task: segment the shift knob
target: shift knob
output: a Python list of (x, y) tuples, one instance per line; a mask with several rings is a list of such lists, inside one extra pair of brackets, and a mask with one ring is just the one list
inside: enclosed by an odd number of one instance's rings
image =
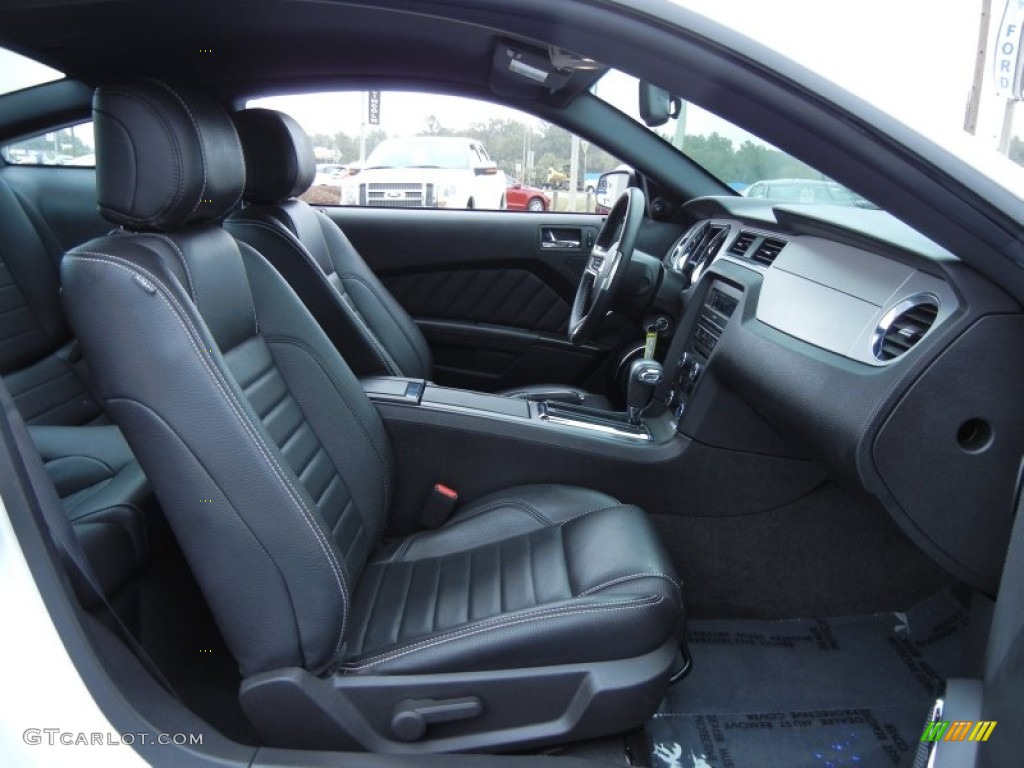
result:
[(641, 413), (651, 402), (655, 388), (663, 379), (663, 367), (658, 361), (651, 359), (638, 359), (631, 364), (627, 392), (627, 415), (629, 423), (635, 425), (639, 424)]

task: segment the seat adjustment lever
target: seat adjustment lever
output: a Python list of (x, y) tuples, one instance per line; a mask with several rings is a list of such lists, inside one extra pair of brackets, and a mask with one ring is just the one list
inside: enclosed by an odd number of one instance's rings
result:
[(470, 719), (479, 716), (483, 711), (482, 701), (474, 696), (460, 698), (436, 700), (432, 699), (406, 699), (397, 704), (391, 719), (391, 729), (400, 740), (410, 742), (418, 740), (424, 736), (428, 725), (432, 724)]

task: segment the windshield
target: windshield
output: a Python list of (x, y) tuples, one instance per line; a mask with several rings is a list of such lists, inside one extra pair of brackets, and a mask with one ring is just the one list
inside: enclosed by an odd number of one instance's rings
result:
[(424, 138), (426, 139), (387, 140), (378, 145), (367, 158), (366, 169), (377, 168), (432, 168), (465, 169), (470, 167), (470, 159), (467, 145), (461, 142)]
[[(681, 102), (679, 114), (660, 127), (646, 128), (656, 133), (739, 194), (778, 202), (823, 204), (876, 208), (871, 202), (829, 178), (812, 167), (729, 122), (691, 103)], [(613, 69), (601, 78), (594, 88), (595, 95), (634, 119), (642, 125), (637, 106), (638, 79)]]

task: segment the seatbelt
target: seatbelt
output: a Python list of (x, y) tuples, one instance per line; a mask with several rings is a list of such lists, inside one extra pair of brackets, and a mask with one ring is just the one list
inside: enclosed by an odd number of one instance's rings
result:
[(107, 599), (75, 534), (61, 502), (22, 419), (5, 387), (0, 386), (0, 398), (7, 426), (13, 438), (15, 450), (11, 451), (12, 462), (24, 485), (32, 491), (29, 499), (37, 518), (42, 520), (64, 566), (72, 580), (80, 600), (84, 599), (103, 608), (111, 618), (116, 632), (150, 674), (177, 700), (181, 698), (145, 649), (132, 633)]

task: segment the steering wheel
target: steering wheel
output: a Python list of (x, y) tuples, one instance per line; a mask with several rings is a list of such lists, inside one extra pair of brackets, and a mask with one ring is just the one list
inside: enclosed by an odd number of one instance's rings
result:
[(639, 188), (627, 188), (615, 203), (608, 215), (592, 249), (578, 287), (571, 312), (568, 331), (568, 341), (579, 346), (590, 340), (621, 287), (626, 272), (632, 257), (645, 208), (645, 196)]

